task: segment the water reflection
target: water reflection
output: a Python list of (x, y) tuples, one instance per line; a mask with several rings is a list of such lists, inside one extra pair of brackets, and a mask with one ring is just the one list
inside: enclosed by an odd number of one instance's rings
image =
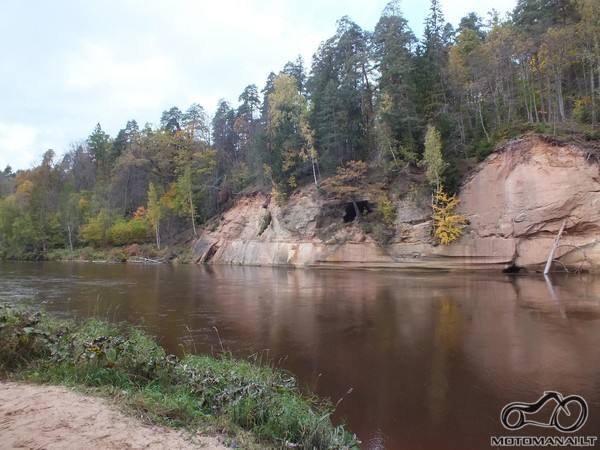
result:
[(36, 302), (46, 302), (47, 308), (64, 314), (99, 315), (117, 320), (128, 319), (146, 327), (171, 352), (182, 353), (182, 346), (200, 352), (216, 351), (222, 345), (241, 356), (254, 354), (299, 374), (301, 385), (339, 402), (338, 414), (363, 441), (366, 448), (489, 448), (490, 435), (506, 435), (498, 417), (503, 406), (512, 401), (535, 401), (546, 389), (581, 395), (588, 401), (590, 415), (581, 435), (595, 435), (600, 427), (600, 280), (593, 277), (563, 277), (546, 280), (542, 277), (439, 274), (402, 274), (391, 272), (312, 271), (237, 267), (143, 266), (105, 266), (89, 264), (1, 264), (0, 289), (3, 297), (18, 298), (33, 295)]

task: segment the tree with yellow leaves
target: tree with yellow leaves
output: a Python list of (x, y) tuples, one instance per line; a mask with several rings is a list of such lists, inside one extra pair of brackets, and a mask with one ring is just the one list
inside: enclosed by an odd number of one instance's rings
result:
[(440, 244), (445, 245), (449, 244), (459, 238), (463, 233), (463, 229), (467, 222), (465, 217), (454, 212), (460, 201), (455, 194), (451, 195), (447, 194), (441, 185), (436, 194), (436, 200), (432, 205), (434, 212), (432, 218), (434, 222), (434, 234), (436, 241)]
[(442, 183), (443, 173), (447, 167), (447, 163), (443, 160), (441, 135), (435, 127), (429, 125), (425, 139), (425, 149), (422, 164), (426, 169), (426, 177), (434, 189), (432, 197), (433, 221), (434, 235), (437, 242), (443, 245), (447, 245), (459, 238), (462, 234), (462, 229), (466, 223), (466, 219), (462, 215), (452, 212), (460, 202), (455, 195), (450, 195), (444, 191)]

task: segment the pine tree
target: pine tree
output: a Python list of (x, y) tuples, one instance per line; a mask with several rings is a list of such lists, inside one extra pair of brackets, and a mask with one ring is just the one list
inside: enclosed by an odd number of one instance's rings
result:
[(375, 28), (372, 40), (375, 69), (379, 72), (378, 87), (378, 93), (376, 105), (376, 125), (380, 154), (386, 154), (393, 159), (396, 164), (400, 162), (412, 162), (414, 156), (412, 147), (419, 124), (415, 105), (414, 64), (411, 52), (416, 40), (401, 12), (399, 6), (399, 0), (395, 0), (388, 4)]

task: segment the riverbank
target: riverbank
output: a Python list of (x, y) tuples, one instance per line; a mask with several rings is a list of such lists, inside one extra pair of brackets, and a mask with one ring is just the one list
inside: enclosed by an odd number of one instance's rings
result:
[(0, 449), (29, 448), (59, 449), (72, 448), (86, 448), (87, 450), (141, 448), (192, 450), (200, 448), (207, 450), (223, 450), (228, 448), (220, 442), (218, 437), (201, 435), (145, 423), (137, 417), (129, 416), (120, 411), (117, 406), (99, 397), (81, 395), (60, 386), (41, 386), (22, 383), (6, 382), (0, 384), (0, 429), (2, 436)]
[[(163, 263), (190, 263), (190, 250), (189, 245), (170, 246), (164, 246), (159, 251), (154, 244), (132, 244), (127, 246), (105, 247), (98, 248), (89, 246), (73, 248), (73, 252), (67, 249), (56, 249), (48, 251), (43, 257), (43, 260), (54, 261), (76, 261), (87, 262), (132, 263), (150, 264)], [(26, 260), (29, 258), (15, 258), (16, 259)]]
[(332, 424), (330, 419), (333, 409), (329, 402), (301, 394), (294, 376), (271, 367), (233, 358), (225, 353), (217, 357), (188, 355), (180, 359), (166, 353), (155, 341), (138, 329), (126, 324), (118, 326), (92, 319), (83, 322), (61, 321), (38, 312), (1, 305), (0, 310), (0, 375), (11, 380), (70, 386), (110, 398), (123, 408), (153, 424), (185, 429), (195, 435), (196, 431), (224, 433), (231, 445), (246, 448), (279, 448), (289, 446), (305, 448), (357, 448), (359, 443), (355, 436)]

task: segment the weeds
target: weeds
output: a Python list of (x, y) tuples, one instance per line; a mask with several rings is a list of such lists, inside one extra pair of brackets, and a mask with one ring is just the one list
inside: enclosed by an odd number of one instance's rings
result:
[(113, 325), (94, 319), (82, 323), (61, 322), (35, 311), (14, 308), (0, 305), (0, 374), (40, 382), (48, 382), (95, 389), (113, 396), (151, 421), (171, 426), (193, 428), (205, 428), (210, 424), (219, 424), (222, 429), (230, 431), (247, 430), (265, 447), (285, 448), (289, 447), (329, 449), (358, 448), (359, 442), (354, 435), (332, 424), (331, 417), (334, 407), (330, 402), (300, 393), (294, 376), (267, 366), (236, 359), (224, 352), (218, 357), (187, 355), (182, 359), (169, 355), (142, 331), (129, 325)]

